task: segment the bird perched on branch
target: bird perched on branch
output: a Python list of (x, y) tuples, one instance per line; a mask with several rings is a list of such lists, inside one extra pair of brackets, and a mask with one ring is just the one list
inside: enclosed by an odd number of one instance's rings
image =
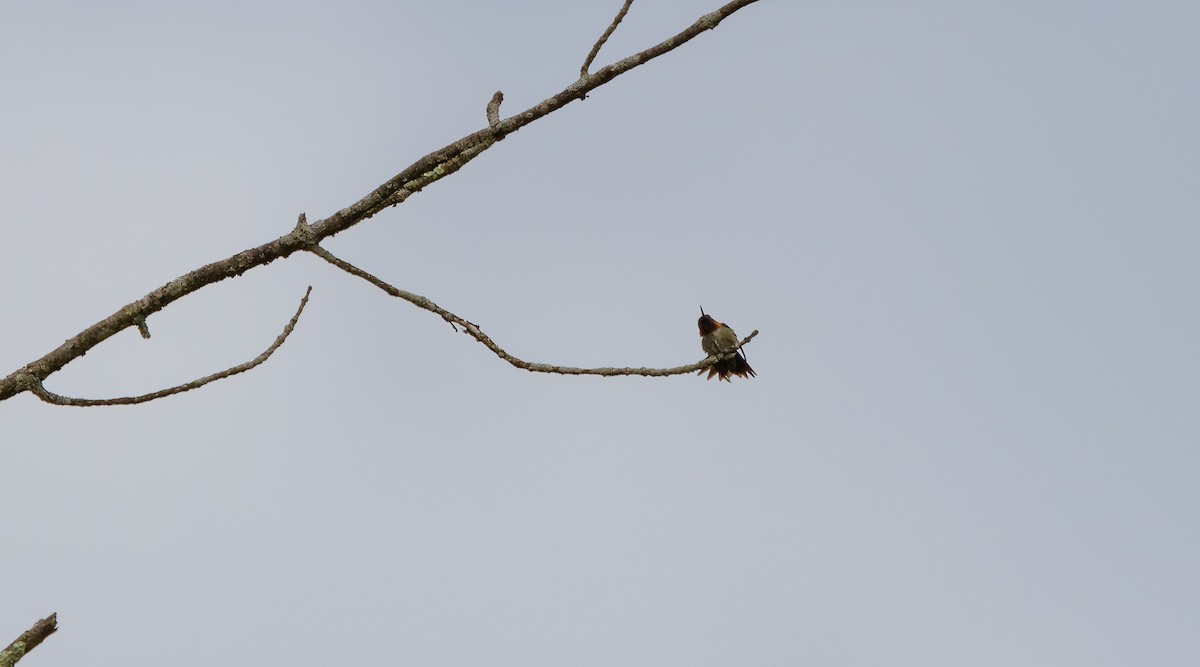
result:
[(702, 316), (697, 320), (703, 351), (710, 356), (719, 356), (734, 353), (734, 356), (720, 360), (711, 366), (700, 370), (701, 376), (707, 370), (709, 380), (716, 376), (721, 380), (728, 381), (733, 374), (743, 378), (755, 377), (755, 373), (740, 350), (738, 337), (730, 327), (706, 314), (701, 307)]

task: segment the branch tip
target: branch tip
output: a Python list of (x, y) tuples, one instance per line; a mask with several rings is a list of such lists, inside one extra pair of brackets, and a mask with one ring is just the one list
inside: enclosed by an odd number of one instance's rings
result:
[(52, 613), (47, 617), (36, 622), (30, 629), (23, 633), (0, 653), (0, 667), (11, 667), (26, 654), (38, 646), (48, 637), (57, 631), (57, 613)]

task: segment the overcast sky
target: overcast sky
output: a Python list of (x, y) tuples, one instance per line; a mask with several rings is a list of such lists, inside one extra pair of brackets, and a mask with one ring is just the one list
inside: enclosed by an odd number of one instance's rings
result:
[[(695, 378), (563, 377), (518, 371), (439, 319), (303, 254), (190, 295), (149, 319), (150, 341), (125, 330), (46, 381), (55, 393), (96, 398), (151, 392), (244, 362), (273, 341), (309, 284), (314, 294), (291, 340), (261, 368), (229, 380), (144, 406), (82, 409), (46, 406), (27, 393), (0, 404), (0, 512), (5, 526), (0, 646), (54, 610), (62, 628), (21, 665), (997, 665), (1197, 665), (1200, 652), (1200, 38), (1198, 2), (818, 3), (762, 0), (688, 44), (514, 134), (451, 177), (325, 244), (334, 253), (471, 320), (519, 358), (573, 366), (678, 366), (703, 358), (695, 323), (700, 307), (744, 334), (761, 331), (746, 352), (759, 377), (727, 384)], [(507, 116), (567, 86), (620, 1), (437, 2), (7, 2), (0, 11), (0, 377), (179, 274), (289, 232), (301, 211), (313, 222), (347, 206), (424, 154), (483, 126), (486, 100), (502, 89)], [(596, 62), (606, 64), (678, 32), (721, 0), (639, 0)]]

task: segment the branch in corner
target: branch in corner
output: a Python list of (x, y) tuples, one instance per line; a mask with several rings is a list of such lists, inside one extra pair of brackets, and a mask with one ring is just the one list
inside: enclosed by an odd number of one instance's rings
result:
[(57, 616), (55, 612), (47, 617), (38, 621), (28, 630), (11, 643), (0, 654), (0, 667), (12, 667), (25, 655), (41, 644), (47, 637), (57, 631)]

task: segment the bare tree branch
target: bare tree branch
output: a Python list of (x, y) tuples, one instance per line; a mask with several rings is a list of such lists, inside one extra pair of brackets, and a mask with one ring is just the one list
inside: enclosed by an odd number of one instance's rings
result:
[(55, 612), (51, 615), (38, 621), (30, 628), (0, 652), (0, 667), (12, 667), (26, 654), (42, 643), (42, 641), (57, 630), (57, 617)]
[(38, 390), (45, 379), (123, 329), (136, 326), (144, 336), (146, 318), (177, 300), (207, 286), (304, 250), (369, 218), (384, 209), (398, 204), (430, 184), (454, 172), (506, 136), (576, 100), (624, 73), (683, 45), (756, 0), (734, 0), (699, 19), (681, 32), (649, 48), (604, 67), (572, 83), (561, 91), (524, 111), (487, 126), (424, 156), (353, 204), (314, 224), (297, 225), (291, 232), (271, 241), (193, 270), (169, 282), (82, 331), (39, 359), (29, 363), (0, 380), (0, 401), (22, 392)]
[(137, 404), (196, 389), (205, 385), (249, 370), (263, 363), (283, 344), (294, 329), (307, 303), (313, 287), (309, 286), (294, 315), (285, 326), (282, 332), (268, 348), (252, 360), (225, 370), (181, 385), (139, 396), (104, 399), (86, 399), (67, 397), (48, 391), (39, 380), (30, 391), (45, 402), (57, 405), (81, 407)]
[(586, 57), (580, 71), (581, 78), (586, 78), (588, 75), (588, 69), (598, 54), (604, 44), (613, 33), (627, 13), (634, 0), (626, 0), (609, 26), (593, 46), (591, 50)]
[[(586, 369), (525, 361), (508, 353), (483, 332), (479, 326), (441, 307), (426, 297), (397, 288), (377, 277), (337, 257), (323, 248), (314, 245), (309, 251), (348, 273), (366, 280), (390, 295), (406, 301), (438, 315), (458, 331), (458, 327), (505, 361), (518, 368), (534, 372), (574, 375), (592, 375), (609, 376), (636, 375), (658, 377), (686, 374), (705, 368), (733, 354), (717, 357), (709, 357), (696, 363), (672, 368), (620, 367), (607, 367)], [(746, 344), (757, 335), (759, 331), (755, 330), (741, 342)]]

